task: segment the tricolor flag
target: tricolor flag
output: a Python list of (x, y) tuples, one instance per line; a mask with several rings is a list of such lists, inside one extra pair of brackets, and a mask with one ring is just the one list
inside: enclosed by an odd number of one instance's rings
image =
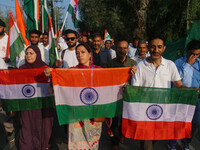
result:
[(53, 83), (55, 96), (56, 106), (57, 113), (60, 125), (65, 124), (73, 123), (75, 122), (98, 117), (113, 117), (121, 114), (122, 110), (122, 87), (128, 80), (130, 76), (129, 72), (130, 68), (109, 68), (104, 69), (53, 69), (52, 74)]
[(18, 0), (16, 0), (15, 3), (16, 7), (15, 5), (16, 9), (16, 15), (17, 25), (25, 42), (26, 46), (30, 45), (29, 44), (29, 42), (27, 38), (26, 37), (26, 29), (23, 18), (21, 10), (19, 5)]
[(104, 36), (104, 40), (109, 39), (111, 39), (111, 37), (106, 29), (105, 28)]
[(58, 54), (57, 49), (55, 37), (54, 33), (53, 28), (51, 17), (49, 17), (49, 65), (50, 67), (54, 66), (55, 62), (58, 58)]
[(68, 10), (67, 10), (72, 16), (72, 21), (74, 25), (75, 28), (79, 27), (78, 26), (78, 0), (71, 0), (69, 6), (68, 5)]
[(41, 13), (42, 17), (42, 21), (41, 19), (42, 23), (42, 32), (46, 31), (47, 24), (48, 20), (48, 11), (47, 4), (46, 0), (42, 0), (42, 15)]
[(10, 22), (8, 38), (7, 49), (6, 56), (7, 58), (10, 54), (10, 59), (12, 66), (16, 67), (16, 58), (24, 48), (25, 47), (25, 43), (23, 38), (18, 28), (16, 23), (15, 22), (11, 12), (10, 13)]
[(27, 33), (27, 38), (30, 38), (28, 37), (29, 35), (29, 31), (33, 29), (38, 29), (38, 25), (39, 13), (39, 0), (24, 0), (24, 11), (26, 12), (27, 18), (27, 30), (26, 35)]
[(191, 122), (193, 117), (198, 96), (197, 90), (193, 89), (157, 88), (143, 87), (139, 87), (127, 86), (123, 94), (123, 100), (124, 98), (123, 107), (122, 132), (123, 135), (127, 138), (137, 139), (142, 140), (162, 140), (177, 139), (190, 138), (191, 132)]
[(45, 108), (54, 106), (54, 98), (50, 92), (49, 91), (49, 85), (50, 85), (47, 81), (47, 77), (45, 76), (43, 72), (44, 68), (37, 68), (33, 69), (20, 69), (4, 70), (0, 70), (1, 77), (0, 80), (0, 100), (1, 98), (3, 108), (7, 111), (19, 111), (37, 109)]

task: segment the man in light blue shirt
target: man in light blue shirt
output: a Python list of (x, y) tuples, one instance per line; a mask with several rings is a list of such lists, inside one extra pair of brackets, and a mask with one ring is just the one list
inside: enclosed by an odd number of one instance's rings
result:
[[(193, 87), (200, 88), (200, 59), (198, 58), (200, 54), (200, 41), (198, 40), (193, 40), (188, 44), (187, 49), (187, 55), (176, 60), (175, 63), (179, 72), (181, 79), (181, 80), (184, 85), (185, 86), (189, 87)], [(192, 122), (191, 138), (189, 139), (183, 139), (182, 141), (184, 149), (185, 150), (189, 150), (189, 144), (190, 144), (192, 139), (196, 134), (198, 131), (200, 127), (200, 99), (198, 99), (194, 115)], [(176, 150), (176, 141), (174, 140), (170, 140), (168, 145), (169, 149), (174, 150)]]

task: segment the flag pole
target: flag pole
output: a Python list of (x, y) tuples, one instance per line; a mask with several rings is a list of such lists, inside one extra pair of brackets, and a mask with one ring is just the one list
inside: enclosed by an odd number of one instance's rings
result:
[(68, 14), (68, 10), (67, 12), (62, 26), (61, 30), (62, 32), (64, 27)]

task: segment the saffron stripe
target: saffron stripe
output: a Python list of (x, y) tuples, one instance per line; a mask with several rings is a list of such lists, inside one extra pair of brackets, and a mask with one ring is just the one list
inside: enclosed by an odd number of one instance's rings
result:
[(190, 138), (191, 128), (191, 123), (187, 122), (181, 122), (177, 121), (173, 122), (163, 122), (161, 121), (157, 122), (151, 121), (153, 122), (143, 121), (133, 121), (126, 119), (123, 118), (122, 123), (122, 134), (127, 138), (142, 140), (166, 140), (177, 139)]
[[(53, 81), (53, 85), (55, 85), (59, 84), (60, 86), (79, 87), (96, 87), (103, 86), (120, 85), (128, 81), (130, 75), (128, 76), (130, 69), (130, 67), (126, 68), (115, 68), (95, 69), (53, 69), (52, 73)], [(93, 78), (92, 80), (91, 78), (91, 73)]]
[(44, 75), (43, 70), (44, 72), (44, 67), (40, 68), (28, 69), (10, 69), (12, 70), (4, 69), (0, 70), (1, 77), (0, 80), (0, 84), (7, 84), (5, 85), (14, 84), (23, 84), (40, 83), (47, 83), (47, 77)]

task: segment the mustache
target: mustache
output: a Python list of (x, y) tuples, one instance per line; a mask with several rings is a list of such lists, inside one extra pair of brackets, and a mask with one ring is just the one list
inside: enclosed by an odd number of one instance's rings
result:
[(152, 52), (152, 54), (157, 54), (161, 55), (161, 53), (157, 52)]

